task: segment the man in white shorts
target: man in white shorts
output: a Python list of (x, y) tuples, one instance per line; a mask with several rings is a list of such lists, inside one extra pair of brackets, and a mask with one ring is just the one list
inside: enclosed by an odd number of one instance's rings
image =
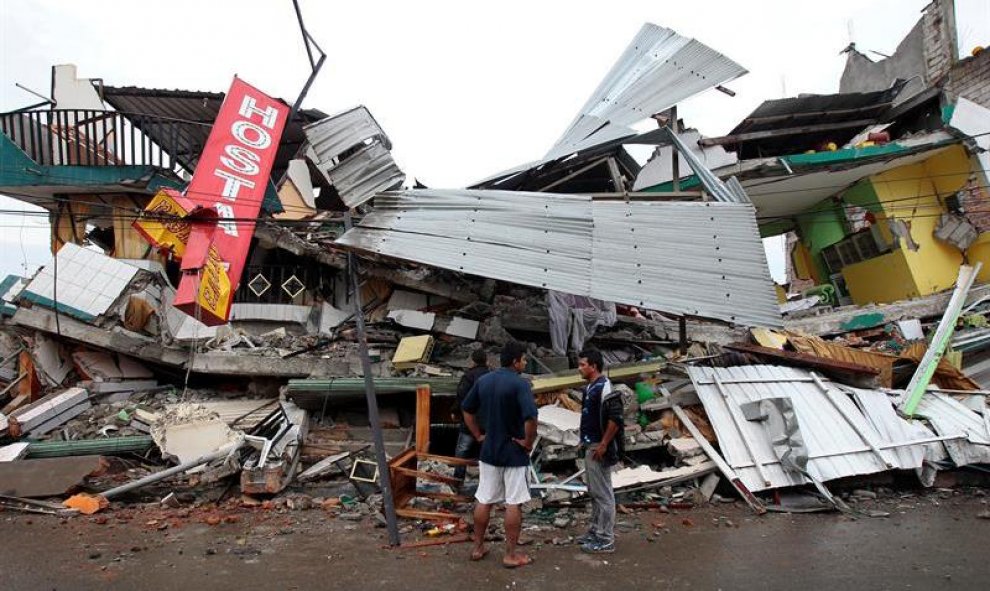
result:
[(472, 560), (481, 560), (489, 552), (484, 543), (493, 504), (504, 503), (506, 508), (505, 523), (506, 547), (503, 565), (509, 569), (532, 563), (531, 557), (516, 551), (521, 529), (522, 514), (521, 505), (531, 499), (528, 484), (529, 456), (536, 438), (538, 413), (530, 384), (519, 375), (526, 365), (525, 348), (517, 342), (508, 342), (501, 351), (501, 368), (478, 378), (461, 405), (465, 422), (472, 434), (481, 444), (479, 463), (480, 480), (476, 495), (477, 503), (474, 512), (474, 547), (470, 556)]

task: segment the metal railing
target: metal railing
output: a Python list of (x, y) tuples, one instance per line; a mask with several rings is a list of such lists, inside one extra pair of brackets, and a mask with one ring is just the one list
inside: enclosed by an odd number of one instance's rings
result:
[(124, 166), (128, 165), (151, 166), (177, 171), (199, 154), (189, 154), (190, 147), (198, 144), (196, 135), (204, 137), (208, 134), (210, 126), (201, 124), (146, 115), (96, 110), (57, 109), (13, 112), (0, 114), (0, 131), (9, 138), (37, 164), (45, 166)]

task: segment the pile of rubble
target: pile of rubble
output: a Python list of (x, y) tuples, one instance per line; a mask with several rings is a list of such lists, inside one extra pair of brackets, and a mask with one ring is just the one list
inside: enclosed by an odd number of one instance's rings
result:
[[(965, 325), (959, 340), (986, 314), (984, 295), (971, 293), (968, 307), (963, 283), (942, 318), (924, 317), (911, 321), (873, 319), (874, 325), (814, 337), (791, 330), (752, 329), (750, 341), (726, 344), (694, 343), (683, 354), (669, 345), (654, 345), (659, 354), (609, 365), (607, 373), (623, 396), (626, 423), (624, 464), (612, 475), (617, 495), (624, 508), (681, 508), (742, 498), (755, 512), (833, 510), (855, 511), (865, 477), (914, 473), (918, 486), (931, 487), (980, 474), (990, 462), (987, 392), (936, 349), (944, 326)], [(223, 496), (236, 482), (248, 506), (271, 499), (286, 510), (319, 506), (344, 519), (381, 518), (380, 475), (371, 450), (373, 428), (364, 412), (364, 378), (340, 376), (293, 379), (285, 386), (256, 384), (249, 388), (183, 386), (180, 377), (117, 354), (90, 351), (39, 333), (28, 335), (6, 332), (2, 340), (5, 384), (0, 468), (5, 507), (44, 512), (102, 511), (113, 501), (161, 500), (168, 508), (182, 499)], [(374, 323), (399, 340), (388, 362), (389, 374), (375, 378), (387, 457), (399, 462), (424, 431), (430, 459), (420, 459), (403, 509), (434, 535), (461, 534), (470, 498), (454, 498), (471, 487), (477, 472), (471, 467), (466, 482), (457, 482), (443, 458), (451, 454), (457, 426), (453, 395), (465, 356), (477, 347), (496, 347), (421, 326), (418, 330), (391, 319)], [(577, 445), (582, 381), (575, 369), (549, 373), (542, 365), (556, 364), (550, 334), (545, 342), (529, 341), (538, 363), (529, 377), (539, 406), (539, 437), (532, 456), (531, 485), (537, 499), (526, 511), (543, 528), (563, 528), (575, 521), (587, 499)], [(519, 309), (506, 304), (527, 300), (520, 293), (497, 300), (509, 316)], [(929, 375), (912, 410), (907, 410), (918, 376)], [(638, 318), (630, 343), (653, 321)], [(420, 406), (412, 394), (424, 390), (432, 405)], [(614, 334), (614, 327), (599, 326), (587, 335)], [(403, 358), (409, 339), (425, 344)], [(923, 336), (926, 326), (935, 337), (930, 345)], [(428, 314), (412, 304), (400, 309)], [(884, 483), (907, 482), (901, 475)]]

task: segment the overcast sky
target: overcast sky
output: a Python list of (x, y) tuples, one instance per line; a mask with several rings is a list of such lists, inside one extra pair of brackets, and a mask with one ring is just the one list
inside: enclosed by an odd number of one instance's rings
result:
[[(737, 61), (751, 72), (728, 85), (738, 93), (734, 99), (713, 90), (680, 106), (683, 119), (706, 135), (724, 134), (763, 100), (802, 93), (836, 93), (845, 57), (839, 53), (853, 39), (860, 50), (891, 54), (929, 0), (833, 0), (827, 4), (777, 0), (746, 2), (727, 0), (588, 2), (529, 1), (467, 2), (324, 2), (300, 0), (308, 29), (329, 56), (304, 105), (332, 114), (361, 103), (368, 107), (392, 139), (394, 157), (406, 173), (433, 187), (459, 187), (541, 155), (551, 146), (643, 23), (652, 22), (699, 40)], [(106, 84), (225, 92), (235, 73), (267, 93), (293, 101), (309, 71), (290, 0), (60, 1), (0, 0), (0, 112), (34, 103), (36, 98), (14, 86), (16, 82), (48, 95), (51, 65), (74, 62), (81, 77), (102, 78)], [(0, 276), (43, 262), (47, 235), (43, 229), (19, 226), (41, 222), (0, 216)], [(958, 0), (960, 45), (965, 54), (974, 44), (990, 45), (990, 0)], [(24, 205), (0, 197), (0, 209), (18, 209)]]

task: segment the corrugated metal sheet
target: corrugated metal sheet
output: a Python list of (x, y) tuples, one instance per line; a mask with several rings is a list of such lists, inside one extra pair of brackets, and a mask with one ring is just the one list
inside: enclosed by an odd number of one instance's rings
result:
[(340, 245), (485, 277), (669, 312), (762, 326), (782, 325), (752, 207), (744, 204), (667, 202), (594, 202), (587, 196), (480, 190), (412, 190), (381, 195), (375, 199), (375, 210), (337, 241)]
[[(773, 366), (755, 365), (751, 366), (723, 368), (689, 367), (688, 372), (717, 435), (723, 456), (750, 489), (756, 491), (804, 484), (808, 482), (802, 475), (782, 469), (774, 452), (769, 434), (761, 423), (746, 421), (740, 409), (740, 404), (770, 398), (790, 398), (809, 456), (807, 470), (816, 480), (825, 481), (848, 476), (880, 472), (888, 469), (885, 462), (903, 469), (920, 468), (920, 456), (882, 449), (883, 463), (857, 433), (857, 428), (874, 445), (913, 440), (921, 436), (899, 438), (894, 441), (885, 438), (901, 436), (911, 427), (885, 428), (883, 433), (879, 432), (855, 405), (850, 397), (827, 381), (830, 393), (826, 394), (811, 380), (812, 374), (801, 369)], [(771, 484), (765, 484), (747, 450), (747, 442)], [(722, 381), (725, 397), (720, 391), (714, 380), (716, 376)], [(877, 420), (888, 422), (881, 415)]]
[(693, 95), (736, 78), (747, 72), (743, 67), (707, 46), (695, 40), (681, 36), (669, 29), (646, 23), (582, 108), (579, 114), (547, 154), (548, 159), (634, 133), (629, 126), (664, 110)]
[(378, 142), (363, 147), (356, 153), (347, 158), (337, 166), (328, 171), (328, 177), (343, 201), (349, 207), (354, 207), (371, 199), (376, 193), (400, 187), (405, 178), (404, 173), (399, 169), (387, 148)]
[(349, 110), (305, 126), (304, 131), (311, 148), (319, 161), (328, 163), (339, 158), (343, 152), (368, 140), (379, 140), (387, 149), (391, 149), (391, 144), (385, 133), (366, 107), (359, 106)]
[(945, 441), (945, 445), (953, 462), (959, 466), (977, 463), (990, 463), (990, 435), (987, 425), (979, 414), (948, 395), (929, 391), (922, 396), (914, 415), (926, 417), (937, 433), (943, 436), (966, 435), (968, 440)]
[(697, 156), (670, 127), (663, 128), (681, 156), (686, 160), (689, 166), (699, 180), (702, 185), (717, 201), (733, 203), (751, 203), (743, 187), (735, 177), (730, 178), (733, 183), (731, 189), (725, 184), (710, 170), (705, 166)]
[[(360, 106), (353, 109), (306, 126), (304, 130), (309, 144), (307, 155), (317, 166), (328, 182), (334, 186), (344, 203), (350, 208), (364, 203), (378, 192), (399, 187), (405, 178), (390, 154), (391, 142), (366, 107)], [(357, 152), (344, 155), (357, 147)]]
[[(855, 400), (866, 418), (885, 441), (907, 441), (935, 437), (934, 433), (918, 421), (908, 421), (901, 418), (897, 413), (894, 407), (896, 401), (882, 391), (844, 387), (842, 388), (852, 393)], [(925, 446), (918, 446), (894, 447), (890, 451), (898, 456), (898, 466), (920, 466), (925, 456)], [(941, 443), (934, 443), (933, 446), (941, 446)]]

